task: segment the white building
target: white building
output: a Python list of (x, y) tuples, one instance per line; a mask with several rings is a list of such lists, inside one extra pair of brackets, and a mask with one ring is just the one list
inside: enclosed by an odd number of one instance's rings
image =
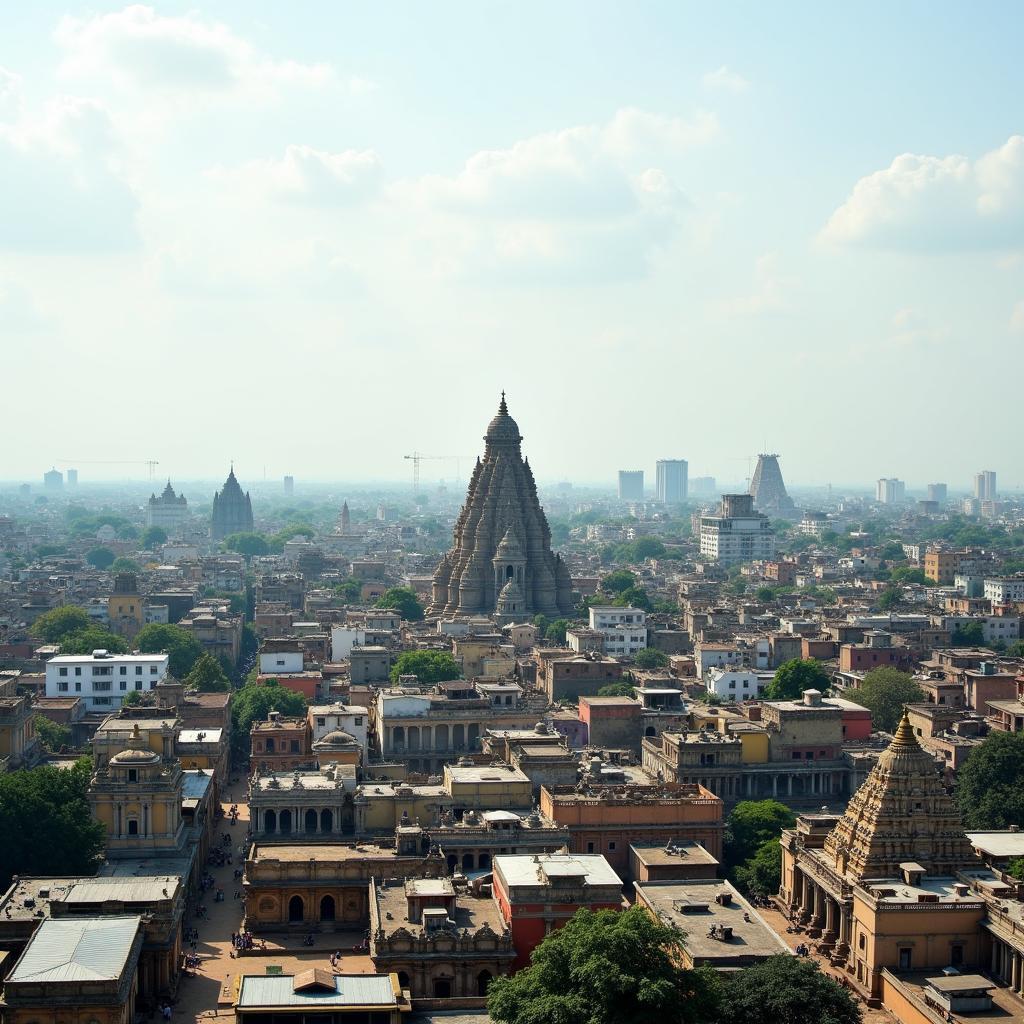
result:
[(688, 464), (686, 460), (680, 459), (664, 459), (656, 462), (656, 497), (659, 502), (670, 504), (686, 502), (688, 494)]
[(355, 705), (346, 705), (338, 702), (326, 705), (311, 705), (307, 712), (312, 734), (312, 742), (315, 743), (334, 732), (343, 732), (353, 737), (360, 746), (362, 764), (366, 763), (368, 711), (366, 707)]
[(1001, 604), (1024, 601), (1024, 577), (1010, 577), (1006, 578), (986, 578), (984, 582), (983, 597), (995, 604)]
[(164, 529), (170, 537), (177, 535), (189, 518), (188, 504), (184, 494), (176, 494), (169, 481), (159, 497), (153, 493), (146, 506), (146, 526)]
[(366, 630), (361, 627), (342, 625), (334, 625), (331, 629), (331, 660), (336, 663), (345, 660), (350, 657), (353, 646), (366, 646)]
[(590, 622), (590, 629), (601, 633), (604, 638), (604, 654), (630, 656), (647, 647), (646, 614), (644, 610), (630, 607), (606, 606), (593, 606), (589, 608)]
[(723, 494), (717, 515), (701, 515), (700, 520), (700, 549), (702, 556), (726, 564), (771, 559), (775, 552), (775, 537), (768, 516), (754, 511), (752, 495), (747, 494)]
[(96, 650), (90, 655), (58, 655), (46, 663), (46, 697), (78, 696), (83, 700), (87, 711), (117, 711), (129, 692), (151, 690), (167, 676), (169, 659), (167, 654), (145, 654), (115, 655), (103, 650)]
[(895, 504), (903, 501), (905, 497), (905, 482), (897, 478), (882, 478), (877, 481), (876, 488), (876, 501), (883, 504)]
[(820, 538), (823, 533), (830, 528), (830, 522), (826, 513), (819, 511), (805, 511), (801, 520), (798, 525), (799, 532), (805, 535), (812, 536)]
[(734, 669), (716, 668), (708, 671), (704, 678), (708, 693), (725, 700), (737, 700), (758, 699), (774, 676), (772, 672), (756, 672), (750, 669)]
[(974, 497), (981, 500), (990, 500), (995, 499), (997, 494), (996, 485), (996, 472), (988, 470), (984, 470), (977, 473), (974, 478)]
[(259, 654), (259, 668), (260, 674), (266, 675), (299, 673), (303, 672), (304, 666), (303, 652), (299, 650), (292, 651), (274, 651)]
[(619, 470), (618, 475), (618, 497), (620, 501), (643, 501), (644, 495), (644, 472), (640, 470)]

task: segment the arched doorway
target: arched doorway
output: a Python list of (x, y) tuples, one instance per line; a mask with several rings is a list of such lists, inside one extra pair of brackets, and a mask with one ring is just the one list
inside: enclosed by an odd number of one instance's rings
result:
[(305, 831), (308, 833), (315, 833), (317, 829), (318, 816), (316, 810), (310, 809), (305, 812), (304, 820), (305, 824)]
[(289, 900), (288, 909), (288, 917), (289, 923), (301, 923), (304, 919), (304, 902), (301, 896), (295, 895)]
[(479, 724), (474, 723), (469, 725), (467, 735), (467, 745), (470, 750), (476, 750), (479, 744), (479, 740), (480, 728)]
[(399, 984), (401, 988), (408, 989), (410, 984), (409, 975), (403, 971), (399, 971), (397, 974)]
[(454, 854), (449, 854), (447, 857), (447, 861), (449, 873), (454, 873), (458, 866), (458, 857)]
[(433, 980), (433, 997), (439, 999), (446, 999), (451, 997), (451, 980), (443, 978), (438, 978)]
[(320, 821), (320, 831), (322, 832), (329, 833), (333, 831), (333, 816), (332, 811), (328, 809), (321, 810)]
[(472, 853), (465, 853), (462, 858), (462, 867), (464, 871), (469, 870), (473, 870), (474, 866), (474, 857)]
[(657, 736), (656, 730), (654, 726), (647, 726), (645, 730), (645, 736), (649, 738)]
[(263, 817), (264, 831), (268, 833), (274, 833), (277, 829), (277, 813), (273, 810), (268, 810), (264, 812)]
[(490, 869), (491, 865), (491, 858), (489, 853), (481, 853), (478, 858), (478, 865), (479, 869)]
[(354, 821), (355, 815), (352, 793), (346, 793), (343, 799), (341, 810), (340, 827), (340, 831), (345, 834), (353, 834), (355, 830), (355, 825)]
[(320, 904), (320, 921), (325, 922), (334, 922), (336, 918), (336, 911), (334, 897), (328, 894), (322, 897)]
[(292, 831), (292, 815), (290, 810), (285, 809), (280, 812), (279, 818), (280, 822), (279, 831), (283, 834), (290, 834)]
[(492, 975), (489, 971), (485, 970), (479, 973), (477, 977), (477, 992), (478, 996), (486, 996), (488, 987), (492, 979)]

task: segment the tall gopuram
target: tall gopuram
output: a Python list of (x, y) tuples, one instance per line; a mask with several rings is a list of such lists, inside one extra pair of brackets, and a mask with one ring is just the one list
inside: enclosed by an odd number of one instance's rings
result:
[(795, 515), (795, 506), (786, 489), (781, 472), (777, 453), (760, 453), (758, 459), (754, 474), (751, 480), (748, 493), (754, 497), (754, 503), (757, 510), (767, 514), (774, 514), (786, 517)]
[(232, 466), (228, 477), (221, 491), (214, 495), (211, 533), (213, 540), (219, 540), (236, 533), (253, 531), (253, 518), (251, 500), (248, 492), (243, 493), (234, 473)]
[(567, 615), (572, 613), (571, 582), (567, 566), (551, 549), (550, 529), (539, 501), (531, 469), (521, 453), (522, 438), (516, 421), (509, 415), (503, 391), (498, 413), (491, 421), (484, 436), (485, 450), (482, 461), (478, 458), (469, 485), (466, 501), (455, 524), (453, 548), (443, 557), (433, 577), (431, 615), (488, 615), (503, 623), (526, 620), (537, 614)]

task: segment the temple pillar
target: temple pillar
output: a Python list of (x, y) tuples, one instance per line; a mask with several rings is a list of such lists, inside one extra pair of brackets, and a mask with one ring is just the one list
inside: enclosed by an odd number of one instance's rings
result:
[(777, 784), (778, 780), (776, 775), (773, 774), (772, 779), (772, 794), (773, 798), (777, 797), (778, 793)]
[(823, 891), (819, 885), (815, 883), (812, 885), (813, 897), (813, 913), (810, 925), (809, 934), (813, 937), (817, 937), (821, 934), (824, 924), (824, 895)]
[(787, 795), (792, 796), (793, 790), (793, 777), (791, 773), (787, 777)]

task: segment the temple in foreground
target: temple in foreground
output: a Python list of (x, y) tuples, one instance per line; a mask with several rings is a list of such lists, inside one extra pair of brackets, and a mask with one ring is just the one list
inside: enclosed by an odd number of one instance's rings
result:
[(455, 524), (453, 547), (441, 561), (433, 577), (431, 615), (485, 615), (494, 617), (500, 624), (532, 618), (535, 614), (564, 615), (572, 614), (571, 582), (567, 566), (551, 549), (550, 529), (538, 499), (534, 477), (521, 452), (522, 438), (516, 421), (509, 415), (503, 392), (499, 408), (484, 434), (485, 452), (482, 461), (478, 457), (464, 505)]

